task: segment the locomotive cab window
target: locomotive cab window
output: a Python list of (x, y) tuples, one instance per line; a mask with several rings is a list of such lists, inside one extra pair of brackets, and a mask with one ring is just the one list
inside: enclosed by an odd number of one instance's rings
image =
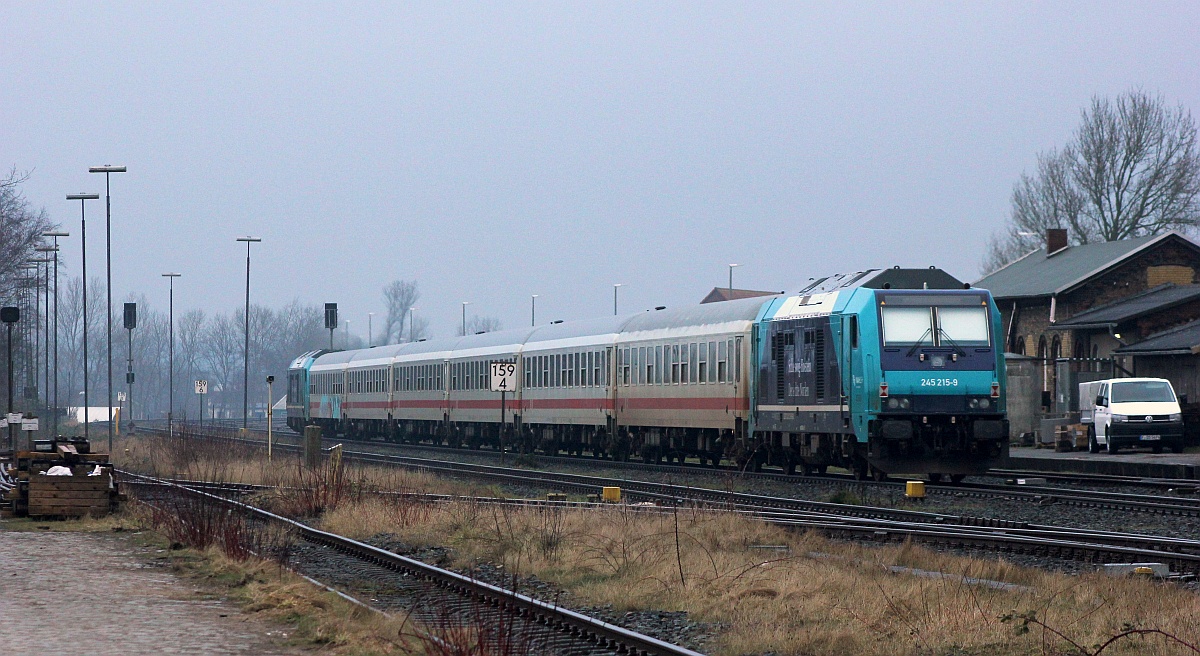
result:
[(933, 331), (932, 309), (927, 306), (917, 307), (883, 306), (882, 311), (882, 323), (883, 341), (885, 345), (912, 345), (925, 343), (934, 344)]
[(988, 317), (987, 307), (981, 305), (972, 307), (940, 307), (936, 308), (939, 342), (952, 342), (960, 346), (987, 346), (989, 342)]

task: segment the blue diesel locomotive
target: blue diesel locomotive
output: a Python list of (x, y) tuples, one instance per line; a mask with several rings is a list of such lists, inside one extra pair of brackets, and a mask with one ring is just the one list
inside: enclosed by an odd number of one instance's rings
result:
[[(971, 289), (939, 269), (876, 269), (818, 279), (794, 293), (353, 351), (315, 351), (296, 358), (289, 371), (288, 424), (297, 430), (315, 423), (327, 433), (356, 438), (514, 448), (656, 461), (690, 458), (715, 465), (724, 458), (754, 471), (771, 464), (787, 471), (823, 472), (829, 466), (845, 467), (861, 478), (914, 473), (955, 480), (1002, 463), (1008, 452), (1004, 367), (998, 309), (987, 290)], [(503, 401), (488, 388), (488, 366), (495, 361), (516, 364), (518, 385)]]

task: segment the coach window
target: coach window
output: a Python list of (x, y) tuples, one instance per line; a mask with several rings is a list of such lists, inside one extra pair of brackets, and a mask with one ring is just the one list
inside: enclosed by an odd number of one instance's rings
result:
[(583, 351), (577, 353), (576, 368), (576, 379), (578, 387), (585, 387), (587, 384), (587, 352), (581, 352)]
[(575, 376), (576, 370), (576, 360), (577, 354), (573, 352), (566, 355), (566, 374), (565, 387), (574, 387), (577, 381)]
[(701, 342), (699, 345), (699, 358), (698, 381), (703, 384), (707, 382), (709, 368), (708, 357), (707, 342)]
[(718, 348), (717, 365), (717, 378), (719, 383), (727, 383), (727, 347), (726, 342), (723, 340), (717, 343)]

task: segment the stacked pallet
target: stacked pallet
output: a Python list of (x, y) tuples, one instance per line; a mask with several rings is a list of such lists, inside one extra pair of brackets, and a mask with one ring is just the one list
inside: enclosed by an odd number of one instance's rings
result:
[[(39, 444), (40, 450), (17, 452), (15, 476), (8, 472), (17, 484), (5, 493), (8, 508), (17, 516), (44, 517), (75, 517), (107, 514), (117, 507), (118, 493), (107, 454), (78, 453), (75, 444), (54, 441), (47, 444)], [(65, 474), (71, 475), (50, 475), (51, 472)]]

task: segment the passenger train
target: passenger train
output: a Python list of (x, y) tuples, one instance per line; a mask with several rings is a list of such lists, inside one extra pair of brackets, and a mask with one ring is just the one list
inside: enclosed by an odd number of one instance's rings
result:
[[(983, 472), (1007, 459), (1009, 430), (1005, 412), (1005, 378), (999, 311), (987, 290), (972, 289), (939, 269), (902, 269), (897, 266), (811, 280), (800, 292), (698, 305), (350, 351), (316, 351), (299, 356), (290, 366), (287, 402), (288, 424), (297, 431), (316, 424), (328, 435), (570, 454), (654, 462), (691, 459), (715, 466), (724, 459), (755, 471), (772, 464), (787, 471), (822, 472), (829, 466), (845, 467), (860, 478), (927, 473), (933, 481)], [(517, 386), (505, 399), (490, 389), (490, 363), (514, 363)]]

